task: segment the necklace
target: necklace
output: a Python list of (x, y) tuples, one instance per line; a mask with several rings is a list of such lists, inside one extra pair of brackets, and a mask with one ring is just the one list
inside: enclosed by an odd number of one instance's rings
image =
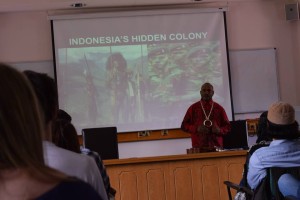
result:
[(200, 101), (203, 112), (205, 116), (205, 120), (203, 121), (203, 125), (207, 127), (211, 127), (212, 126), (212, 122), (209, 118), (211, 114), (214, 104), (214, 102), (212, 102), (212, 104), (209, 114), (207, 115), (205, 111), (201, 101)]

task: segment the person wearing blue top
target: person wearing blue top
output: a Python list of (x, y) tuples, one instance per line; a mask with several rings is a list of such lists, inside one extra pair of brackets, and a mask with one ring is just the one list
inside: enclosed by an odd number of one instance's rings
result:
[(256, 189), (265, 177), (266, 175), (266, 168), (275, 167), (293, 167), (300, 166), (300, 141), (298, 140), (299, 134), (297, 121), (295, 119), (295, 112), (294, 108), (290, 104), (283, 102), (276, 102), (270, 106), (267, 116), (268, 130), (269, 134), (273, 139), (269, 146), (260, 148), (254, 152), (250, 158), (248, 170), (247, 179), (249, 185), (252, 189)]

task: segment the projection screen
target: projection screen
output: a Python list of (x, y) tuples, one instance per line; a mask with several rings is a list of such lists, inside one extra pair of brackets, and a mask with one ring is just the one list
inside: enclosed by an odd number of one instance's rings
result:
[(158, 130), (179, 128), (186, 111), (191, 104), (200, 100), (200, 86), (207, 81), (213, 84), (215, 91), (213, 99), (224, 107), (229, 119), (232, 120), (232, 113), (228, 62), (224, 12), (220, 9), (192, 9), (128, 11), (109, 13), (66, 16), (53, 18), (52, 22), (55, 56), (56, 76), (59, 98), (59, 107), (65, 110), (72, 116), (74, 124), (79, 132), (84, 128), (116, 126), (119, 132), (126, 132), (148, 130)]

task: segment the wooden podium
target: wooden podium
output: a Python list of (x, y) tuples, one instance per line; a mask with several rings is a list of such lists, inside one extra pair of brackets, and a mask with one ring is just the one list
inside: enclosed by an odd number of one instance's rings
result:
[(223, 183), (226, 180), (238, 183), (241, 179), (247, 151), (230, 151), (220, 152), (198, 153), (179, 155), (152, 157), (105, 160), (104, 163), (107, 169), (110, 179), (112, 187), (117, 190), (116, 196), (116, 200), (200, 200), (227, 200), (228, 198), (226, 187)]

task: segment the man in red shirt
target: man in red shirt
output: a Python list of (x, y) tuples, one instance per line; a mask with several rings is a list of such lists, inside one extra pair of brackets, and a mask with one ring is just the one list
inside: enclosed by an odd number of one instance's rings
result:
[(201, 100), (191, 105), (188, 109), (181, 125), (182, 130), (191, 134), (192, 144), (192, 148), (200, 148), (200, 151), (207, 150), (211, 150), (217, 147), (223, 147), (223, 135), (227, 134), (230, 130), (230, 123), (223, 107), (217, 103), (212, 100), (212, 96), (214, 95), (214, 91), (213, 86), (209, 83), (204, 83), (201, 88), (200, 95), (201, 93)]

